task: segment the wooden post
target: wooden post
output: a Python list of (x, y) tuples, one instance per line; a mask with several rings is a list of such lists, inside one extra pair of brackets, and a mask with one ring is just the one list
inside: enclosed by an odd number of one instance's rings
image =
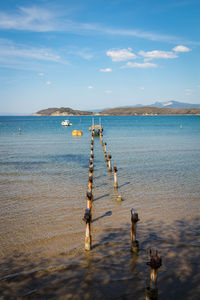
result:
[(105, 162), (107, 162), (107, 154), (106, 153), (104, 154)]
[(93, 167), (89, 167), (89, 177), (93, 175)]
[(86, 227), (85, 242), (85, 250), (89, 251), (90, 249), (91, 251), (91, 211), (88, 207), (85, 211), (84, 217), (83, 219), (86, 223)]
[(153, 255), (150, 249), (150, 261), (146, 263), (151, 267), (150, 274), (150, 282), (149, 287), (146, 288), (146, 300), (156, 300), (158, 296), (157, 279), (157, 272), (159, 268), (160, 268), (162, 264), (162, 260), (161, 257), (158, 256), (158, 252), (156, 251), (157, 252)]
[(93, 180), (93, 176), (90, 176), (88, 182), (89, 182), (88, 185), (89, 190), (92, 194), (92, 186)]
[(87, 208), (91, 210), (90, 211), (92, 210), (92, 206), (93, 196), (91, 192), (89, 190), (86, 195), (87, 201)]
[(108, 155), (107, 158), (108, 156), (108, 166), (109, 172), (112, 172), (111, 161), (112, 155)]
[(137, 222), (139, 221), (138, 214), (134, 209), (131, 209), (131, 220), (132, 224), (131, 233), (131, 248), (132, 252), (136, 252), (137, 253), (138, 251), (139, 243), (136, 239), (136, 230)]
[(104, 146), (104, 153), (106, 153), (106, 147), (107, 143), (105, 141)]
[(89, 168), (93, 168), (94, 169), (93, 161), (90, 160), (89, 163)]
[(116, 166), (113, 166), (114, 178), (114, 188), (118, 188), (117, 174), (117, 172), (118, 170)]
[(103, 139), (103, 134), (101, 128), (99, 132), (100, 136), (100, 139)]

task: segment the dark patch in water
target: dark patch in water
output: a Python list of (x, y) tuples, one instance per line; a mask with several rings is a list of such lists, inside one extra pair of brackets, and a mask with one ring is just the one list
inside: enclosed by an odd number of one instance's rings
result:
[(100, 219), (101, 219), (107, 216), (111, 216), (112, 215), (112, 211), (107, 211), (107, 212), (102, 215), (103, 216), (97, 217), (97, 218), (92, 220), (93, 223), (99, 220)]
[(107, 197), (111, 194), (108, 193), (106, 194), (105, 194), (101, 196), (94, 199), (93, 201), (96, 201), (101, 199), (105, 197)]
[(89, 160), (89, 156), (81, 154), (67, 154), (63, 155), (58, 155), (50, 157), (50, 160), (54, 162), (61, 163), (75, 163), (80, 165), (80, 166), (85, 168), (88, 167)]

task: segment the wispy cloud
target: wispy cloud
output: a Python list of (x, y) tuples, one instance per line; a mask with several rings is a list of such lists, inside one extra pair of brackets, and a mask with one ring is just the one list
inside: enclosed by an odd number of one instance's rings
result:
[(63, 51), (66, 55), (73, 56), (78, 56), (86, 60), (89, 60), (93, 58), (95, 54), (91, 53), (91, 49), (87, 48), (74, 47), (73, 45), (73, 47), (69, 47), (65, 49), (63, 49)]
[(88, 85), (88, 89), (93, 89), (94, 87), (90, 85), (89, 87)]
[(115, 28), (107, 27), (101, 24), (89, 23), (84, 23), (73, 21), (69, 18), (68, 13), (63, 12), (56, 10), (44, 8), (45, 7), (33, 6), (25, 7), (21, 6), (15, 13), (0, 12), (0, 29), (13, 30), (18, 30), (38, 32), (68, 32), (78, 34), (85, 34), (89, 33), (113, 35), (120, 36), (124, 36), (135, 37), (150, 40), (157, 41), (172, 42), (176, 43), (181, 41), (182, 39), (178, 37), (170, 35), (162, 34), (158, 34), (154, 32), (144, 31), (137, 29), (129, 29)]
[(177, 56), (174, 52), (170, 51), (161, 51), (155, 50), (153, 51), (146, 51), (148, 52), (143, 51), (139, 51), (139, 55), (140, 55), (146, 58), (147, 59), (168, 59), (177, 58)]
[(173, 51), (178, 52), (187, 52), (191, 51), (191, 49), (187, 47), (182, 45), (179, 45), (175, 47), (174, 46)]
[(108, 94), (112, 94), (112, 90), (106, 90), (105, 93)]
[(98, 71), (103, 72), (112, 72), (112, 69), (110, 68), (104, 68), (106, 69), (101, 69)]
[(11, 57), (26, 59), (33, 59), (47, 61), (58, 62), (63, 63), (60, 56), (54, 52), (50, 49), (46, 48), (36, 48), (30, 47), (23, 45), (14, 43), (11, 41), (0, 39), (0, 56), (1, 60)]
[(131, 48), (127, 48), (129, 49), (112, 50), (107, 51), (106, 54), (107, 56), (111, 57), (112, 61), (117, 62), (129, 60), (135, 59), (136, 57), (137, 56), (133, 53)]
[(122, 68), (144, 68), (142, 69), (147, 68), (157, 68), (158, 66), (157, 64), (145, 62), (146, 63), (138, 63), (134, 62), (136, 63), (131, 62), (127, 62), (126, 65), (121, 67)]
[(49, 86), (52, 84), (50, 81), (46, 81), (46, 85)]
[(9, 14), (4, 12), (0, 12), (0, 28), (3, 29), (26, 30), (29, 31), (43, 32), (48, 31), (52, 31), (56, 30), (55, 25), (52, 21), (54, 19), (55, 15), (54, 13), (49, 10), (44, 9), (39, 7), (34, 6), (32, 7), (19, 7), (18, 11), (17, 12), (13, 14)]
[(187, 96), (190, 96), (192, 94), (192, 90), (190, 89), (186, 89), (185, 92)]
[(30, 70), (39, 71), (40, 75), (37, 76), (43, 76), (41, 71), (44, 67), (42, 66), (48, 62), (49, 67), (53, 63), (65, 65), (69, 63), (65, 60), (57, 53), (54, 50), (47, 48), (32, 47), (22, 44), (15, 43), (12, 41), (4, 39), (0, 39), (0, 62), (1, 66), (8, 68), (24, 70)]
[(44, 75), (44, 73), (38, 73), (38, 76), (43, 77)]

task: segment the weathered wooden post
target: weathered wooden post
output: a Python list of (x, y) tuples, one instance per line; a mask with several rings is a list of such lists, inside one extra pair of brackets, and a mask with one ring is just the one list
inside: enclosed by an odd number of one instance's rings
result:
[(93, 168), (94, 169), (93, 161), (90, 160), (89, 163), (89, 168)]
[(146, 288), (146, 300), (156, 300), (158, 296), (157, 279), (157, 272), (159, 268), (160, 268), (162, 264), (162, 260), (161, 257), (158, 256), (158, 252), (156, 251), (157, 252), (153, 255), (150, 249), (150, 261), (146, 263), (151, 267), (150, 276), (150, 282), (149, 287)]
[(91, 238), (92, 240), (91, 235), (91, 211), (88, 207), (85, 211), (84, 217), (83, 219), (86, 223), (86, 228), (85, 243), (85, 250), (89, 251), (90, 249), (91, 251)]
[(107, 143), (105, 141), (104, 146), (104, 153), (106, 153), (106, 147)]
[(131, 248), (132, 252), (136, 252), (137, 253), (138, 251), (139, 243), (136, 239), (136, 230), (137, 222), (139, 221), (138, 214), (137, 212), (136, 214), (136, 212), (132, 207), (131, 212), (131, 220), (132, 224), (131, 233)]
[(92, 192), (92, 186), (93, 180), (93, 176), (90, 176), (88, 182), (89, 182), (88, 185), (89, 192), (93, 193)]
[(93, 175), (93, 167), (90, 166), (89, 169), (89, 177)]
[(101, 128), (100, 130), (100, 135), (101, 145), (103, 145), (103, 136)]
[(92, 138), (91, 142), (91, 146), (95, 145), (94, 144), (94, 140)]
[(107, 157), (108, 161), (108, 166), (109, 172), (112, 172), (111, 161), (112, 155), (108, 155)]
[(87, 208), (91, 210), (90, 211), (92, 210), (92, 206), (93, 196), (91, 192), (89, 191), (88, 190), (86, 194), (87, 204)]
[(114, 188), (118, 188), (117, 174), (117, 172), (118, 170), (116, 166), (113, 166), (114, 178)]

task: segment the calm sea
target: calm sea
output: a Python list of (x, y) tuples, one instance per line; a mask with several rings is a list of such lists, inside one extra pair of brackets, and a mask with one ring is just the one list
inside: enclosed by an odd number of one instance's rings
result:
[[(119, 189), (113, 190), (113, 174), (109, 174), (104, 158), (103, 148), (98, 136), (94, 140), (94, 192), (92, 234), (92, 249), (89, 253), (84, 251), (85, 224), (82, 220), (86, 206), (86, 194), (88, 182), (88, 168), (90, 153), (91, 134), (88, 129), (92, 122), (92, 117), (69, 117), (72, 127), (62, 127), (61, 122), (67, 117), (29, 117), (0, 117), (0, 259), (1, 263), (0, 280), (0, 295), (5, 299), (145, 299), (145, 286), (148, 286), (150, 269), (146, 263), (149, 259), (149, 249), (158, 250), (164, 262), (159, 270), (158, 281), (159, 299), (198, 299), (200, 294), (199, 284), (200, 280), (200, 241), (199, 237), (200, 229), (199, 221), (200, 203), (200, 116), (105, 116), (100, 119), (104, 128), (103, 141), (107, 143), (107, 153), (112, 155), (112, 165), (117, 165)], [(137, 239), (139, 243), (139, 251), (137, 255), (130, 252), (131, 208), (136, 209), (140, 220), (137, 225)], [(83, 137), (72, 137), (72, 132), (75, 128), (83, 131)], [(122, 195), (122, 202), (117, 201), (117, 195)], [(95, 123), (99, 123), (99, 118), (95, 117)]]

